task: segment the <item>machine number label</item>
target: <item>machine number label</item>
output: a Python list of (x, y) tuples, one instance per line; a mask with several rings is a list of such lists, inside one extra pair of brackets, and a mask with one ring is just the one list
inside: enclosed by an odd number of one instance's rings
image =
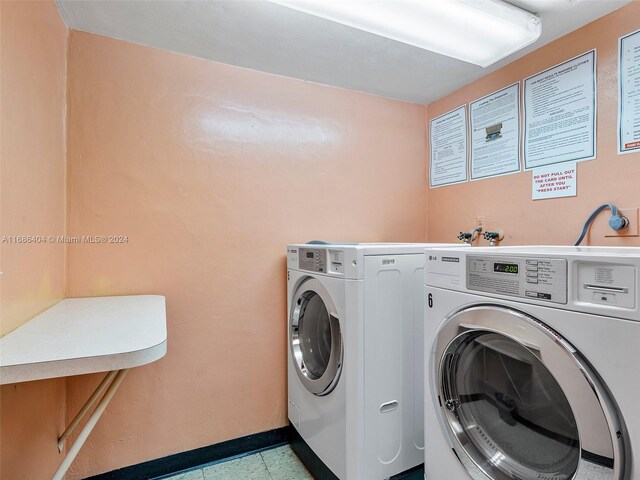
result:
[(428, 295), (428, 304), (429, 308), (433, 308), (433, 296), (430, 292)]

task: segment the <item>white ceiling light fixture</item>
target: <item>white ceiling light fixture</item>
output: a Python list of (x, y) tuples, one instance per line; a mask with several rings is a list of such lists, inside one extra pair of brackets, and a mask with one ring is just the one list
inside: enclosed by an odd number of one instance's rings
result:
[(274, 3), (374, 34), (481, 66), (486, 67), (536, 41), (541, 33), (540, 17), (500, 0), (267, 0)]

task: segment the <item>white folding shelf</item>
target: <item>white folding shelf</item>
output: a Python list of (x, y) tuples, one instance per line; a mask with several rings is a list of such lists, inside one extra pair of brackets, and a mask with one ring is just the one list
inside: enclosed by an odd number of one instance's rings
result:
[(61, 480), (120, 385), (128, 369), (150, 363), (164, 356), (167, 342), (165, 297), (156, 295), (134, 295), (128, 296), (66, 298), (0, 339), (0, 384), (6, 384), (101, 372), (108, 372), (105, 377), (78, 414), (58, 439), (58, 447), (61, 452), (66, 439), (98, 400), (98, 404), (52, 478), (56, 480)]

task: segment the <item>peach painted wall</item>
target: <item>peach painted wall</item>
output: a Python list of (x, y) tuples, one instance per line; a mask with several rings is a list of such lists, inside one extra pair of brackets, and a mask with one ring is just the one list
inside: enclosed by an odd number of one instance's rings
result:
[[(168, 354), (163, 360), (131, 372), (75, 463), (72, 479), (286, 425), (286, 333), (285, 244), (316, 239), (352, 241), (419, 241), (425, 239), (425, 107), (256, 72), (93, 35), (71, 31), (69, 53), (69, 216), (69, 235), (127, 235), (128, 244), (68, 246), (68, 296), (156, 293), (167, 296), (169, 341)], [(68, 380), (69, 412), (77, 411), (97, 378), (80, 377)]]
[[(1, 127), (0, 134), (0, 236), (43, 235), (62, 235), (65, 231), (65, 111), (67, 29), (63, 23), (53, 2), (4, 1), (0, 2)], [(55, 440), (63, 427), (65, 394), (64, 379), (1, 386), (0, 391), (0, 479), (27, 480), (50, 478), (60, 459)], [(65, 290), (65, 253), (63, 244), (22, 244), (0, 243), (0, 336), (10, 332), (62, 298)]]
[[(475, 226), (476, 216), (485, 216), (488, 229), (505, 229), (506, 236), (503, 245), (532, 244), (572, 244), (580, 232), (583, 222), (595, 207), (604, 202), (614, 202), (620, 207), (640, 208), (640, 153), (616, 156), (617, 88), (617, 49), (618, 37), (640, 28), (640, 1), (632, 3), (466, 86), (454, 93), (429, 105), (427, 109), (429, 119), (502, 88), (594, 48), (597, 48), (597, 82), (598, 86), (597, 123), (597, 159), (578, 163), (578, 197), (531, 201), (531, 171), (518, 174), (439, 188), (429, 190), (428, 237), (430, 241), (451, 241), (462, 229), (470, 230)], [(604, 234), (611, 231), (606, 225), (609, 216), (604, 213), (594, 223), (591, 234), (585, 240), (584, 245), (640, 245), (639, 237), (605, 239)], [(480, 244), (488, 244), (483, 239)]]
[[(53, 2), (3, 1), (1, 5), (1, 60), (2, 70), (1, 87), (2, 103), (0, 200), (1, 204), (0, 231), (3, 236), (26, 235), (63, 235), (65, 226), (65, 139), (66, 29)], [(1, 317), (0, 335), (4, 335), (64, 297), (65, 279), (64, 245), (51, 243), (30, 245), (1, 243), (2, 276), (0, 313)]]

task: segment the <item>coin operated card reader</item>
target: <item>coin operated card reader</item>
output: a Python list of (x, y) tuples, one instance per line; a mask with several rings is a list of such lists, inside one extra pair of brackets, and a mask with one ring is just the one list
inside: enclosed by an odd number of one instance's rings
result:
[(634, 309), (636, 305), (636, 272), (634, 267), (629, 265), (583, 262), (577, 264), (577, 277), (578, 301), (587, 304), (596, 304), (600, 306), (609, 306), (613, 308)]

